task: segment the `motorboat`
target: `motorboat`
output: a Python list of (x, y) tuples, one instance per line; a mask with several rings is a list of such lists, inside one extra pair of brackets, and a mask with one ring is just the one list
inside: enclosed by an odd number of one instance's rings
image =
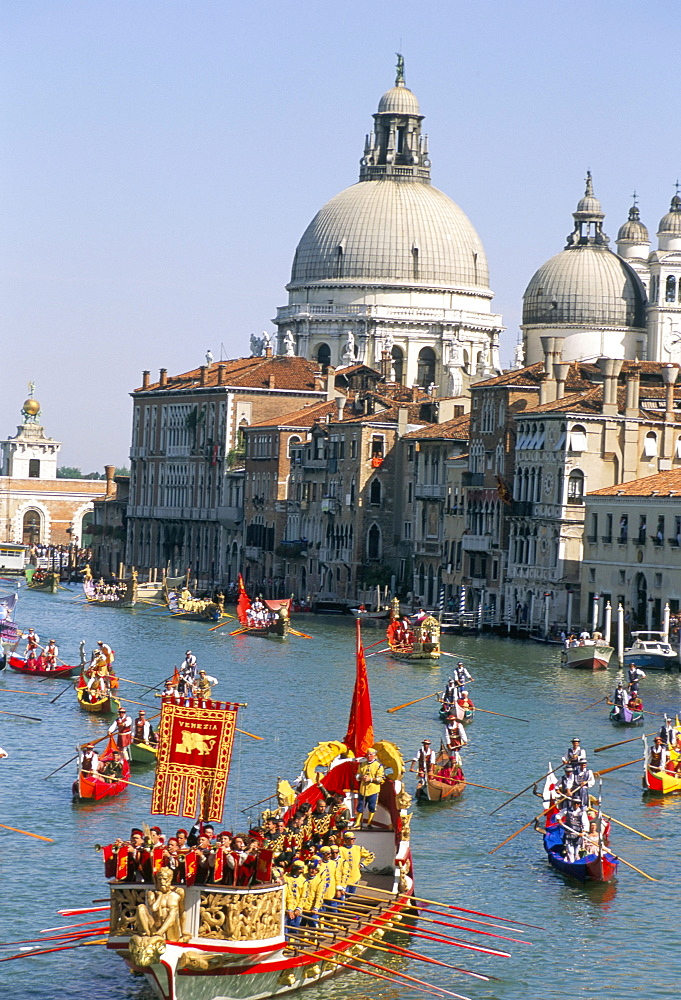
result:
[(633, 642), (631, 648), (624, 650), (624, 667), (637, 666), (644, 670), (670, 670), (676, 666), (681, 666), (678, 656), (670, 644), (666, 633), (658, 631), (637, 631), (632, 633)]

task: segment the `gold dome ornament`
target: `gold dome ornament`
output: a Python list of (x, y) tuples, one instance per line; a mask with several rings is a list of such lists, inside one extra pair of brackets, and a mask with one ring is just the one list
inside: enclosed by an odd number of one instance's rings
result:
[(32, 416), (37, 416), (40, 411), (40, 405), (39, 401), (31, 397), (24, 401), (23, 406), (23, 410), (27, 415)]

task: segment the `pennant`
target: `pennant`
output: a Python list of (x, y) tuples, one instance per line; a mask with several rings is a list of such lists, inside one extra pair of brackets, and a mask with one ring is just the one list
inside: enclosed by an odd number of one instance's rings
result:
[(238, 596), (236, 609), (239, 622), (243, 625), (248, 625), (247, 611), (251, 608), (251, 602), (244, 585), (242, 574), (238, 574)]
[(193, 817), (199, 814), (204, 821), (222, 821), (238, 709), (238, 705), (229, 703), (223, 706), (220, 702), (188, 700), (185, 704), (178, 704), (173, 697), (162, 698), (162, 710), (158, 733), (158, 760), (151, 807), (152, 814), (177, 815)]
[(271, 874), (274, 855), (274, 851), (270, 849), (261, 849), (258, 855), (256, 869), (256, 881), (263, 883), (269, 883), (271, 879)]
[(105, 878), (112, 879), (116, 877), (117, 871), (117, 857), (116, 859), (117, 850), (111, 845), (106, 845), (102, 848), (103, 854), (105, 874)]
[(193, 885), (196, 879), (198, 863), (197, 853), (193, 850), (186, 853), (184, 857), (185, 863), (185, 881), (186, 885)]
[(344, 742), (352, 750), (356, 757), (363, 757), (368, 749), (373, 746), (374, 736), (371, 704), (365, 657), (361, 639), (360, 623), (358, 619), (356, 625), (357, 635), (356, 658), (356, 678), (347, 733)]
[(213, 880), (216, 883), (221, 883), (224, 877), (226, 864), (225, 863), (225, 852), (223, 848), (217, 848), (215, 855), (215, 862)]
[(163, 846), (159, 845), (152, 849), (151, 855), (152, 863), (152, 870), (155, 875), (163, 866), (165, 849)]
[(122, 847), (118, 849), (116, 856), (116, 868), (115, 877), (117, 881), (126, 881), (128, 876), (128, 857), (127, 848)]

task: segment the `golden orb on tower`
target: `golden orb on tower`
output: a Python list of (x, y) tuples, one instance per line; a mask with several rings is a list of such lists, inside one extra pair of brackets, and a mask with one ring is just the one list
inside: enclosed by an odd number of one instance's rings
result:
[(23, 404), (23, 411), (28, 415), (32, 416), (36, 416), (40, 411), (40, 404), (38, 400), (32, 397), (25, 400)]

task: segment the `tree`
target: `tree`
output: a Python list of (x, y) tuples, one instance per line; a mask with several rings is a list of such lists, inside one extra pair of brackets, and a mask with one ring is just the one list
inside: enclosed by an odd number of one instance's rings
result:
[(57, 470), (57, 478), (72, 479), (83, 479), (82, 471), (76, 467), (59, 467)]
[(130, 476), (130, 469), (127, 467), (116, 467), (115, 472), (115, 476)]

